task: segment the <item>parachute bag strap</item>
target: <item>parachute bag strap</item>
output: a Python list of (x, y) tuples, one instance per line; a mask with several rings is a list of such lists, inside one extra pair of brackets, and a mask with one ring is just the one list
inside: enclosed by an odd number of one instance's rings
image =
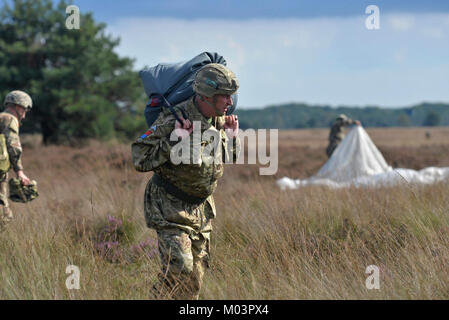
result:
[[(164, 95), (160, 95), (163, 99), (165, 103), (165, 104), (169, 109), (172, 114), (173, 114), (177, 121), (181, 124), (183, 124), (183, 123), (179, 117), (174, 109), (174, 108), (168, 101), (165, 97)], [(182, 108), (178, 108), (178, 110), (180, 110), (182, 114), (184, 119), (186, 120), (188, 119), (187, 115), (183, 109)]]

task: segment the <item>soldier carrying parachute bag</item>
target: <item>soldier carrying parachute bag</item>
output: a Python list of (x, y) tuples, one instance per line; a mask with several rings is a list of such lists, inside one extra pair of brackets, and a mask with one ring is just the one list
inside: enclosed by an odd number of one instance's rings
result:
[[(233, 72), (224, 65), (224, 60), (220, 57), (221, 63), (209, 63), (218, 56), (205, 53), (199, 56), (207, 59), (198, 64), (202, 66), (197, 72), (195, 63), (189, 66), (192, 61), (175, 65), (159, 65), (141, 73), (146, 92), (155, 104), (147, 107), (149, 111), (147, 119), (150, 129), (131, 145), (132, 158), (135, 169), (140, 172), (155, 172), (145, 188), (144, 203), (144, 215), (147, 226), (156, 231), (161, 264), (161, 271), (149, 294), (152, 299), (170, 298), (175, 299), (198, 299), (205, 271), (209, 268), (210, 254), (210, 239), (212, 228), (212, 222), (216, 215), (216, 209), (213, 195), (224, 172), (224, 158), (237, 159), (240, 148), (238, 133), (239, 126), (237, 116), (229, 114), (235, 106), (234, 97), (239, 87), (237, 78)], [(187, 162), (180, 164), (170, 159), (178, 143), (185, 144), (190, 151), (200, 146), (199, 153), (205, 152), (204, 156), (212, 161), (195, 162), (191, 152)], [(194, 124), (200, 133), (199, 142), (189, 138), (194, 131)], [(172, 134), (177, 135), (182, 142), (172, 140)], [(169, 73), (175, 74), (174, 79), (166, 78)], [(180, 134), (176, 133), (179, 128), (186, 129)], [(214, 148), (217, 139), (220, 143)], [(175, 73), (181, 70), (186, 72)]]

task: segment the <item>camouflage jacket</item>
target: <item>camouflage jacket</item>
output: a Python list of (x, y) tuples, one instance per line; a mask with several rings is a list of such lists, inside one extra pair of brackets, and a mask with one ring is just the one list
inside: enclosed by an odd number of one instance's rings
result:
[[(227, 136), (224, 129), (224, 116), (210, 119), (203, 116), (194, 102), (194, 97), (174, 107), (184, 109), (189, 120), (194, 124), (194, 129), (196, 123), (201, 125), (201, 130), (194, 131), (189, 137), (181, 141), (170, 141), (170, 136), (174, 130), (176, 118), (165, 107), (149, 131), (132, 144), (132, 156), (134, 167), (141, 172), (153, 171), (186, 193), (195, 197), (206, 198), (215, 191), (218, 179), (223, 175), (224, 162), (235, 162), (240, 149), (239, 139), (234, 138), (230, 140)], [(179, 150), (182, 143), (186, 143), (186, 148), (190, 149), (190, 157), (188, 163), (173, 163), (171, 156), (175, 150)], [(214, 140), (213, 135), (220, 138), (216, 152), (209, 152), (206, 150), (213, 150)], [(201, 153), (201, 157), (194, 158), (194, 147)], [(195, 133), (201, 131), (201, 136)]]
[(335, 140), (342, 141), (345, 135), (345, 132), (344, 127), (356, 124), (356, 121), (355, 121), (351, 119), (346, 119), (348, 120), (336, 120), (333, 125), (330, 132), (329, 137), (329, 141), (331, 142)]
[(8, 111), (3, 111), (5, 112), (0, 113), (0, 133), (4, 133), (5, 137), (7, 148), (11, 165), (15, 172), (23, 170), (22, 161), (21, 163), (22, 147), (20, 142), (19, 133), (19, 122), (17, 118), (13, 114)]

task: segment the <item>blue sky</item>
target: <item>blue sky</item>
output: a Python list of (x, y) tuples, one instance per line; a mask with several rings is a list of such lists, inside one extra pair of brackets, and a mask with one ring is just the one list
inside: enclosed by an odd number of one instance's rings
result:
[(340, 17), (359, 15), (368, 5), (373, 4), (379, 6), (387, 13), (434, 13), (449, 12), (449, 1), (399, 0), (366, 1), (362, 0), (324, 0), (315, 1), (293, 0), (208, 0), (130, 0), (126, 1), (118, 0), (74, 0), (74, 4), (85, 10), (94, 12), (97, 18), (108, 23), (124, 16), (143, 17), (168, 17), (186, 19), (211, 18), (241, 19), (256, 18), (297, 18)]
[[(214, 51), (223, 55), (240, 80), (239, 107), (261, 107), (276, 103), (299, 102), (314, 104), (365, 106), (400, 107), (423, 102), (449, 102), (449, 1), (308, 1), (229, 0), (217, 1), (194, 1), (94, 0), (75, 0), (74, 4), (83, 12), (92, 11), (97, 20), (108, 23), (107, 31), (122, 39), (118, 52), (136, 59), (135, 70), (163, 62), (175, 62), (189, 59), (204, 51)], [(380, 30), (368, 30), (365, 26), (365, 7), (374, 4), (380, 8)]]

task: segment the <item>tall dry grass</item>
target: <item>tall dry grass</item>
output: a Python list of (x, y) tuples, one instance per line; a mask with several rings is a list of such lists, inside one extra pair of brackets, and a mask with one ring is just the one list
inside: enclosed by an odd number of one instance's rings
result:
[[(406, 185), (388, 188), (331, 190), (323, 187), (313, 187), (281, 192), (275, 185), (275, 179), (285, 175), (302, 178), (315, 173), (326, 160), (322, 146), (305, 145), (308, 131), (289, 132), (280, 134), (279, 171), (275, 177), (258, 176), (258, 166), (227, 166), (215, 195), (218, 212), (212, 236), (211, 267), (206, 274), (201, 299), (449, 299), (449, 277), (447, 272), (449, 260), (449, 183), (443, 183), (427, 186)], [(56, 146), (44, 147), (31, 143), (26, 145), (24, 162), (27, 174), (39, 183), (40, 197), (27, 205), (11, 203), (16, 218), (0, 235), (0, 299), (145, 299), (160, 267), (155, 232), (146, 228), (143, 216), (143, 194), (146, 183), (151, 175), (134, 172), (130, 160), (130, 146), (125, 144), (92, 142), (88, 146), (77, 149)], [(404, 133), (404, 145), (396, 148), (388, 143), (389, 139), (376, 141), (380, 148), (391, 148), (387, 158), (389, 162), (405, 159), (417, 168), (432, 165), (424, 150), (440, 150), (438, 161), (442, 165), (449, 165), (448, 145), (437, 143), (432, 146), (408, 144), (412, 130)], [(80, 290), (67, 290), (65, 283), (68, 276), (65, 272), (68, 265), (77, 265), (81, 272)], [(380, 268), (380, 290), (367, 290), (365, 268), (374, 264)], [(404, 152), (414, 156), (404, 157)]]

